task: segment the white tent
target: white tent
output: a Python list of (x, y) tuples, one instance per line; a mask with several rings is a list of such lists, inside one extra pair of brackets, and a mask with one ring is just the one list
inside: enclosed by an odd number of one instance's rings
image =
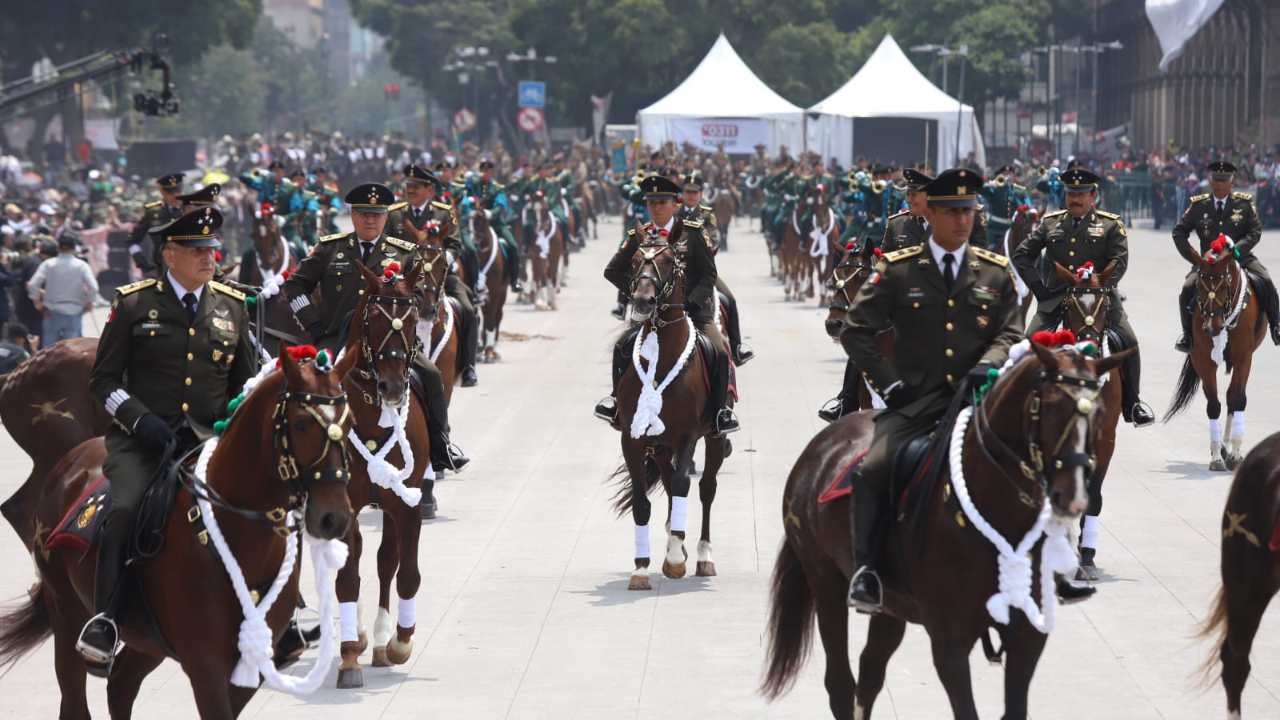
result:
[[(917, 70), (890, 35), (886, 34), (880, 45), (864, 65), (845, 85), (808, 110), (807, 147), (824, 158), (837, 157), (846, 168), (852, 164), (854, 153), (854, 118), (911, 118), (937, 121), (937, 145), (927, 150), (935, 171), (956, 165), (957, 124), (960, 126), (959, 142), (961, 158), (973, 151), (978, 164), (985, 168), (985, 152), (980, 129), (974, 121), (973, 108), (960, 103), (942, 91)], [(875, 154), (861, 150), (869, 157)]]
[(665, 97), (636, 113), (640, 139), (655, 148), (670, 140), (679, 146), (686, 141), (713, 153), (721, 142), (728, 153), (751, 154), (756, 144), (763, 143), (771, 155), (776, 155), (781, 145), (786, 145), (793, 155), (803, 146), (803, 111), (771, 90), (744, 63), (722, 33), (704, 59), (683, 82)]

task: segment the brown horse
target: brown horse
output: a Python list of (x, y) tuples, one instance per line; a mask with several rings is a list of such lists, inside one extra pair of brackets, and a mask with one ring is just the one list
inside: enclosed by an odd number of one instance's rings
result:
[(1265, 439), (1248, 454), (1238, 468), (1230, 490), (1222, 520), (1221, 569), (1222, 582), (1209, 615), (1202, 627), (1201, 636), (1215, 639), (1215, 651), (1204, 664), (1207, 674), (1221, 660), (1221, 679), (1226, 692), (1229, 717), (1238, 720), (1241, 716), (1241, 696), (1251, 669), (1249, 658), (1254, 638), (1269, 603), (1280, 589), (1280, 434), (1273, 434)]
[(470, 217), (471, 232), (476, 245), (481, 265), (478, 272), (477, 293), (480, 300), (483, 319), (484, 341), (483, 362), (491, 363), (501, 359), (496, 349), (507, 295), (506, 259), (499, 239), (482, 210), (477, 208), (472, 211)]
[(575, 192), (582, 207), (583, 231), (584, 237), (587, 225), (591, 225), (591, 233), (592, 239), (598, 239), (598, 218), (601, 213), (598, 208), (600, 191), (599, 183), (594, 180), (575, 184)]
[[(353, 336), (359, 327), (358, 362), (342, 382), (353, 410), (351, 481), (347, 489), (351, 505), (356, 511), (372, 505), (383, 512), (383, 532), (378, 557), (379, 598), (374, 630), (373, 667), (387, 667), (408, 662), (416, 620), (416, 599), (421, 579), (418, 561), (421, 516), (416, 504), (420, 501), (430, 454), (425, 409), (409, 388), (408, 375), (416, 344), (417, 312), (413, 293), (425, 266), (419, 263), (402, 276), (392, 272), (390, 281), (359, 265), (366, 287), (353, 315)], [(349, 526), (346, 540), (351, 551), (337, 578), (336, 591), (342, 625), (341, 663), (336, 687), (353, 688), (364, 686), (359, 659), (367, 644), (359, 614), (361, 538), (358, 522)], [(398, 599), (398, 623), (390, 615), (390, 590), (394, 575)], [(396, 414), (390, 431), (379, 423), (384, 411)]]
[(35, 511), (42, 485), (52, 468), (75, 447), (86, 440), (104, 435), (111, 419), (100, 402), (89, 390), (88, 381), (96, 356), (98, 338), (76, 338), (55, 343), (40, 350), (12, 372), (4, 376), (0, 388), (0, 420), (16, 443), (28, 454), (33, 464), (31, 472), (20, 488), (0, 506), (0, 510), (31, 553), (43, 544), (52, 527), (37, 523)]
[(421, 309), (418, 332), (423, 341), (425, 351), (429, 360), (435, 365), (441, 374), (446, 400), (450, 403), (454, 385), (458, 377), (457, 359), (460, 345), (457, 311), (446, 294), (444, 287), (448, 272), (444, 250), (440, 245), (420, 244), (417, 249), (423, 266), (421, 281), (423, 293), (423, 305)]
[[(699, 485), (702, 514), (702, 528), (696, 567), (697, 576), (716, 575), (711, 549), (710, 512), (717, 490), (716, 475), (725, 457), (727, 439), (714, 437), (714, 418), (708, 407), (710, 395), (705, 378), (704, 358), (691, 339), (694, 329), (684, 310), (684, 276), (673, 249), (683, 233), (679, 224), (669, 241), (646, 241), (639, 245), (632, 260), (631, 317), (641, 322), (638, 358), (647, 362), (643, 372), (633, 363), (624, 373), (619, 384), (617, 400), (625, 465), (614, 474), (624, 482), (613, 505), (619, 514), (630, 510), (636, 527), (636, 549), (629, 590), (650, 590), (649, 520), (652, 506), (647, 496), (660, 481), (668, 496), (668, 535), (662, 573), (669, 578), (684, 578), (688, 554), (684, 546), (691, 465), (696, 444), (700, 438), (705, 442), (704, 467)], [(642, 227), (637, 225), (636, 236), (645, 237)]]
[(799, 225), (800, 211), (798, 207), (792, 211), (779, 229), (783, 236), (778, 253), (778, 277), (782, 278), (784, 289), (784, 300), (802, 300), (802, 290), (799, 285), (802, 258), (807, 259), (807, 253)]
[(532, 224), (535, 234), (527, 254), (532, 270), (532, 285), (530, 289), (534, 296), (535, 308), (539, 310), (555, 310), (557, 295), (560, 291), (560, 267), (562, 259), (567, 259), (565, 238), (570, 237), (567, 230), (560, 225), (551, 211), (549, 203), (540, 190), (526, 208), (533, 213), (534, 220)]
[[(812, 219), (808, 226), (800, 228), (805, 236), (802, 246), (802, 256), (807, 255), (808, 264), (804, 269), (803, 287), (807, 288), (809, 297), (813, 297), (815, 284), (832, 273), (837, 260), (843, 249), (839, 246), (840, 227), (835, 213), (832, 209), (824, 188), (819, 185), (809, 189), (807, 196), (814, 200), (810, 206), (813, 211)], [(823, 284), (823, 290), (818, 304), (825, 306), (831, 302)]]
[[(1098, 378), (1122, 362), (1124, 352), (1097, 361), (1073, 350), (1056, 351), (1030, 342), (1021, 359), (1013, 361), (979, 405), (963, 410), (950, 446), (961, 459), (934, 484), (917, 487), (906, 516), (913, 521), (890, 523), (881, 577), (885, 588), (885, 612), (872, 616), (860, 665), (861, 684), (857, 684), (849, 666), (847, 588), (855, 569), (851, 539), (849, 495), (820, 504), (819, 497), (869, 445), (873, 427), (870, 412), (849, 415), (821, 430), (801, 454), (787, 481), (781, 508), (785, 537), (773, 572), (767, 669), (761, 692), (773, 700), (790, 689), (808, 656), (815, 613), (826, 658), (825, 684), (833, 718), (870, 718), (890, 657), (903, 639), (908, 621), (923, 624), (930, 637), (935, 665), (957, 719), (977, 719), (969, 672), (969, 654), (975, 642), (996, 624), (1009, 657), (1005, 664), (1005, 719), (1026, 718), (1029, 684), (1053, 623), (1053, 587), (1039, 587), (1056, 572), (1074, 571), (1074, 557), (1065, 541), (1066, 527), (1086, 509), (1085, 482), (1097, 431), (1094, 418)], [(1002, 594), (997, 558), (1019, 565), (1022, 590)], [(1045, 554), (1050, 568), (1041, 567), (1041, 548), (1053, 549)]]
[[(1012, 259), (1012, 253), (1032, 232), (1036, 224), (1034, 218), (1029, 210), (1020, 209), (1015, 212), (1010, 229), (1006, 235), (1000, 250), (1003, 255)], [(1015, 277), (1022, 300), (1022, 316), (1025, 320), (1028, 312), (1035, 300), (1034, 296), (1015, 273)]]
[(728, 237), (733, 219), (738, 207), (737, 201), (728, 182), (729, 176), (722, 175), (723, 180), (717, 179), (716, 184), (711, 190), (711, 196), (709, 200), (719, 233), (720, 245), (719, 249), (728, 250)]
[[(1246, 388), (1252, 365), (1252, 355), (1265, 339), (1266, 325), (1261, 300), (1255, 297), (1246, 274), (1231, 249), (1215, 241), (1215, 248), (1202, 257), (1191, 250), (1196, 263), (1196, 306), (1192, 315), (1192, 349), (1184, 364), (1174, 396), (1164, 418), (1165, 423), (1188, 406), (1197, 387), (1202, 381), (1210, 427), (1210, 471), (1234, 470), (1242, 460)], [(1226, 395), (1227, 409), (1231, 427), (1228, 441), (1224, 442), (1220, 420), (1222, 406), (1218, 398), (1217, 369), (1225, 361), (1225, 371), (1231, 375)]]
[[(119, 618), (124, 649), (116, 658), (107, 684), (108, 705), (112, 717), (128, 717), (143, 680), (172, 652), (191, 681), (199, 714), (204, 720), (229, 720), (237, 716), (258, 688), (232, 685), (243, 606), (219, 554), (210, 519), (197, 509), (196, 497), (214, 509), (225, 545), (239, 564), (248, 588), (271, 586), (287, 557), (288, 515), (301, 511), (303, 528), (314, 538), (331, 539), (343, 536), (354, 516), (346, 495), (347, 469), (343, 439), (351, 424), (340, 382), (358, 357), (353, 353), (328, 373), (296, 362), (280, 345), (280, 368), (247, 395), (207, 463), (207, 480), (185, 479), (169, 512), (163, 547), (142, 566), (135, 566), (129, 606), (136, 610)], [(58, 547), (34, 554), (40, 581), (28, 602), (0, 620), (0, 662), (13, 661), (52, 634), (55, 645), (55, 667), (62, 696), (59, 718), (85, 720), (90, 716), (85, 695), (86, 665), (75, 649), (76, 639), (93, 608), (94, 568), (77, 549)], [(38, 522), (54, 528), (101, 473), (106, 447), (97, 437), (76, 447), (46, 478), (37, 512)], [(294, 611), (298, 593), (299, 566), (294, 566), (265, 618), (274, 642), (279, 640)], [(150, 610), (163, 641), (153, 638), (141, 616)], [(203, 522), (207, 530), (197, 533), (194, 522)], [(192, 608), (198, 608), (198, 622), (192, 622)]]
[[(825, 330), (835, 343), (839, 345), (839, 336), (844, 324), (845, 317), (858, 292), (874, 271), (877, 255), (868, 242), (860, 252), (850, 243), (840, 262), (835, 265), (828, 281), (830, 302), (824, 324)], [(886, 357), (892, 360), (894, 356), (893, 344), (894, 334), (891, 326), (878, 333), (875, 339), (876, 345)], [(869, 410), (874, 408), (872, 392), (865, 381), (859, 384), (858, 399), (858, 409)]]
[[(1099, 379), (1103, 384), (1101, 396), (1103, 413), (1100, 419), (1096, 463), (1089, 484), (1089, 504), (1083, 520), (1083, 534), (1081, 540), (1081, 565), (1076, 579), (1094, 581), (1099, 578), (1094, 559), (1098, 534), (1097, 525), (1103, 503), (1102, 487), (1115, 449), (1116, 430), (1121, 414), (1121, 372), (1118, 367)], [(1106, 330), (1106, 321), (1110, 307), (1109, 281), (1116, 267), (1112, 264), (1099, 273), (1089, 273), (1087, 281), (1055, 262), (1054, 271), (1066, 284), (1068, 289), (1062, 305), (1062, 327), (1072, 332), (1078, 341), (1094, 341), (1102, 358), (1109, 354), (1109, 342)]]

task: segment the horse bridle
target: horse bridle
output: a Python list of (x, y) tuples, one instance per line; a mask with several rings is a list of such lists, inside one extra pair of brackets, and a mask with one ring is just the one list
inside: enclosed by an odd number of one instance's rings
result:
[[(1202, 316), (1206, 320), (1221, 316), (1225, 318), (1233, 310), (1236, 290), (1233, 275), (1228, 269), (1217, 275), (1205, 275), (1202, 270), (1197, 270), (1197, 290), (1202, 292), (1197, 292), (1197, 304)], [(1220, 301), (1221, 305), (1216, 309), (1211, 308)], [(1225, 290), (1220, 297), (1219, 290)], [(1205, 281), (1214, 281), (1212, 285)], [(1204, 302), (1206, 294), (1208, 302)]]
[[(670, 296), (674, 290), (676, 280), (681, 277), (683, 273), (680, 260), (671, 244), (660, 240), (649, 240), (641, 243), (638, 248), (641, 253), (640, 265), (634, 270), (629, 294), (633, 297), (641, 281), (647, 279), (653, 282), (658, 289), (657, 297), (658, 303), (651, 321), (657, 329), (684, 318), (684, 309), (683, 302), (678, 305), (662, 302)], [(664, 279), (656, 261), (663, 252), (671, 252), (674, 261), (671, 273)], [(681, 317), (668, 320), (659, 317), (660, 313), (677, 306), (682, 312)], [(646, 268), (652, 268), (651, 274)]]
[[(1097, 287), (1074, 287), (1067, 290), (1068, 294), (1064, 300), (1064, 304), (1071, 303), (1083, 319), (1083, 326), (1078, 330), (1071, 328), (1078, 340), (1092, 340), (1100, 346), (1105, 329), (1106, 321), (1106, 312), (1100, 312), (1105, 309), (1103, 303), (1109, 303), (1109, 288)], [(1079, 295), (1099, 295), (1098, 305), (1092, 314), (1086, 311), (1080, 303)], [(1065, 316), (1063, 322), (1065, 327)]]
[[(974, 408), (978, 423), (976, 436), (979, 447), (987, 459), (1013, 487), (1022, 503), (1033, 509), (1039, 510), (1041, 502), (1026, 492), (1017, 479), (1005, 471), (1004, 467), (992, 454), (986, 443), (991, 442), (1006, 455), (1017, 462), (1025, 479), (1035, 481), (1039, 486), (1042, 497), (1047, 495), (1049, 482), (1045, 469), (1061, 470), (1079, 467), (1083, 469), (1086, 484), (1096, 466), (1096, 446), (1094, 428), (1096, 402), (1103, 386), (1100, 380), (1083, 378), (1056, 371), (1051, 372), (1042, 367), (1038, 371), (1030, 403), (1030, 410), (1026, 430), (1029, 438), (1026, 458), (1012, 449), (991, 428), (985, 400)], [(1039, 440), (1042, 415), (1044, 390), (1046, 385), (1056, 386), (1074, 401), (1073, 413), (1084, 417), (1087, 423), (1084, 452), (1060, 453), (1074, 425), (1072, 421), (1064, 424), (1064, 428), (1046, 457)]]
[[(864, 272), (868, 274), (874, 269), (873, 264), (865, 261), (851, 252), (833, 268), (833, 299), (828, 308), (840, 311), (846, 311), (853, 305), (853, 299), (850, 293), (850, 287), (857, 278)], [(842, 279), (837, 279), (838, 272), (842, 269), (852, 267), (857, 269), (847, 277)], [(843, 296), (843, 301), (839, 299), (837, 295)], [(851, 257), (857, 257), (857, 259), (848, 259)]]
[[(367, 370), (357, 368), (352, 371), (364, 381), (379, 379), (378, 363), (388, 360), (402, 360), (405, 364), (403, 379), (408, 380), (411, 366), (417, 354), (417, 345), (408, 338), (408, 331), (416, 326), (412, 315), (416, 309), (415, 298), (384, 295), (369, 295), (366, 300), (362, 321), (361, 352)], [(371, 323), (374, 309), (389, 322), (392, 331), (383, 336), (376, 349), (371, 345)], [(373, 395), (361, 388), (365, 404), (375, 405), (379, 393), (375, 382)], [(398, 336), (401, 340), (404, 348), (386, 348), (391, 339)]]
[[(442, 245), (419, 245), (417, 250), (435, 253), (429, 260), (424, 253), (421, 257), (424, 265), (421, 280), (424, 295), (429, 292), (434, 294), (436, 307), (441, 301), (445, 283), (448, 276), (447, 256)], [(439, 286), (435, 282), (435, 271), (437, 262), (441, 262), (443, 271)], [(434, 305), (430, 314), (434, 316), (436, 308)]]

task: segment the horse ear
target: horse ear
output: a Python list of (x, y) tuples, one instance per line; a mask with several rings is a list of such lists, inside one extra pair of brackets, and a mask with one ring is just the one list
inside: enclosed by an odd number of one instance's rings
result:
[(1056, 372), (1059, 368), (1059, 359), (1054, 351), (1034, 341), (1030, 341), (1030, 346), (1045, 369), (1050, 372)]
[(351, 333), (343, 355), (334, 368), (334, 372), (339, 381), (347, 376), (358, 362), (360, 357), (360, 344), (362, 340), (360, 333)]
[(643, 224), (638, 220), (637, 220), (634, 228), (637, 240), (644, 237), (644, 233)]
[(296, 389), (300, 388), (303, 382), (299, 364), (288, 352), (289, 347), (285, 341), (281, 340), (279, 344), (277, 358), (279, 367), (284, 373), (286, 378), (286, 382), (291, 385)]
[(417, 285), (426, 264), (420, 260), (414, 263), (404, 275), (404, 280), (406, 285), (411, 291)]
[(668, 239), (668, 243), (674, 246), (682, 239), (684, 225), (681, 223), (675, 223), (672, 231)]
[(1078, 279), (1076, 275), (1064, 267), (1059, 263), (1055, 261), (1053, 264), (1054, 268), (1054, 272), (1070, 286), (1076, 286), (1078, 283)]
[(374, 287), (379, 280), (379, 276), (361, 262), (357, 262), (357, 267), (359, 270), (366, 283), (370, 287)]
[(871, 242), (864, 242), (860, 251), (860, 257), (865, 262), (869, 262), (875, 258), (875, 249)]
[(1138, 348), (1132, 347), (1112, 354), (1106, 357), (1092, 362), (1093, 368), (1096, 376), (1100, 378), (1104, 376), (1112, 370), (1120, 366), (1127, 356), (1137, 352)]

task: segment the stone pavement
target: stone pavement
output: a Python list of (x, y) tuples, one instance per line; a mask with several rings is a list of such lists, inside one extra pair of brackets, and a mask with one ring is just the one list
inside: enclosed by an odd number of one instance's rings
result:
[[(593, 403), (608, 390), (608, 350), (621, 325), (608, 316), (614, 292), (599, 276), (621, 233), (611, 220), (585, 253), (575, 254), (558, 312), (537, 312), (530, 306), (508, 307), (500, 363), (479, 368), (480, 386), (455, 392), (455, 438), (475, 460), (470, 470), (439, 483), (440, 518), (422, 528), (423, 573), (415, 651), (407, 667), (364, 670), (364, 690), (334, 690), (335, 663), (325, 687), (307, 699), (261, 691), (242, 717), (535, 719), (540, 718), (828, 718), (819, 649), (789, 695), (769, 706), (755, 694), (763, 663), (768, 580), (781, 535), (781, 490), (796, 455), (821, 425), (814, 413), (839, 387), (844, 354), (824, 336), (817, 302), (783, 303), (780, 285), (770, 279), (761, 237), (739, 223), (718, 263), (743, 307), (744, 332), (758, 357), (740, 372), (742, 432), (734, 436), (735, 453), (721, 471), (712, 535), (719, 577), (671, 581), (655, 572), (652, 593), (627, 592), (633, 536), (631, 518), (613, 518), (605, 478), (620, 464), (619, 436), (590, 414)], [(1199, 691), (1197, 668), (1211, 648), (1194, 634), (1217, 586), (1220, 515), (1231, 477), (1207, 472), (1207, 424), (1201, 399), (1170, 425), (1120, 430), (1117, 454), (1111, 467), (1098, 561), (1106, 577), (1095, 600), (1062, 611), (1032, 687), (1032, 718), (1145, 719), (1225, 716), (1221, 686)], [(1159, 413), (1164, 408), (1183, 358), (1169, 348), (1178, 330), (1173, 298), (1185, 270), (1166, 233), (1135, 229), (1130, 232), (1131, 266), (1124, 283), (1129, 312), (1145, 349), (1145, 397)], [(931, 664), (926, 634), (914, 625), (891, 663), (876, 718), (949, 718), (949, 705)], [(48, 644), (0, 676), (0, 717), (54, 718), (59, 700)], [(1280, 610), (1265, 618), (1253, 655), (1254, 669), (1243, 702), (1248, 718), (1280, 718)], [(1247, 446), (1280, 427), (1280, 382), (1271, 371), (1277, 348), (1263, 346), (1251, 380)], [(172, 661), (150, 676), (138, 700), (136, 718), (194, 717), (189, 684)], [(0, 530), (0, 599), (17, 600), (33, 580), (32, 566), (13, 534)], [(984, 718), (1002, 713), (1002, 676), (975, 651), (972, 664), (977, 701)], [(27, 460), (5, 434), (0, 436), (0, 495), (8, 495), (28, 472)], [(363, 513), (365, 597), (376, 598), (374, 559), (380, 516)], [(105, 717), (104, 684), (90, 678), (91, 707)], [(1273, 268), (1280, 267), (1280, 244), (1263, 241), (1260, 257)], [(861, 649), (866, 619), (851, 622), (852, 648)], [(662, 512), (655, 509), (652, 543), (659, 553)], [(372, 600), (365, 605), (365, 623), (372, 627)]]

